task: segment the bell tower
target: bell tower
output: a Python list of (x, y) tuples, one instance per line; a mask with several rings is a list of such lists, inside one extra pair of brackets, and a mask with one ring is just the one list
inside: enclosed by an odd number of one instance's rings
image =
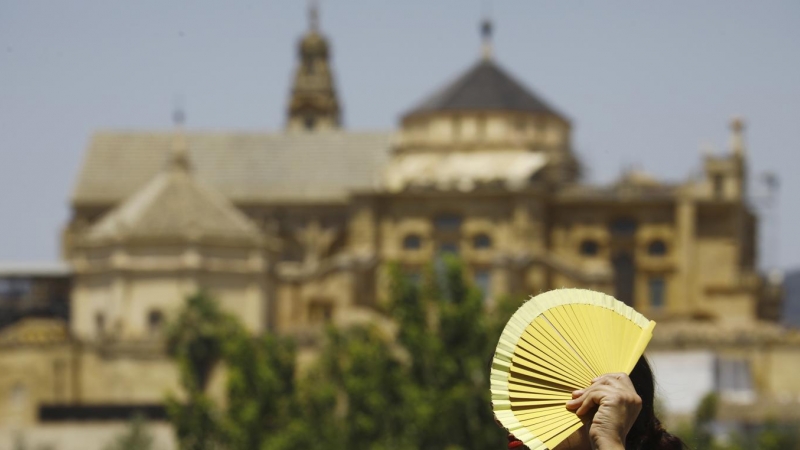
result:
[(287, 129), (291, 131), (315, 131), (339, 128), (341, 123), (340, 108), (335, 89), (334, 82), (329, 60), (330, 53), (327, 40), (319, 31), (319, 10), (317, 2), (312, 0), (309, 6), (309, 30), (301, 39), (298, 46), (299, 58), (299, 65), (296, 71), (288, 109)]

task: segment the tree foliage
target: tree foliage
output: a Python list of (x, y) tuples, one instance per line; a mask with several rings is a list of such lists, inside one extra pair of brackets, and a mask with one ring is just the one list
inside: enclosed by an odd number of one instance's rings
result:
[(468, 282), (462, 264), (456, 258), (445, 258), (428, 268), (419, 289), (407, 282), (398, 269), (394, 269), (389, 310), (400, 329), (398, 342), (410, 352), (411, 367), (409, 375), (411, 387), (407, 405), (411, 412), (408, 424), (415, 431), (417, 448), (483, 449), (501, 446), (504, 436), (494, 422), (489, 399), (488, 378), (491, 356), (498, 337), (485, 307), (482, 293)]
[(364, 326), (342, 330), (330, 329), (327, 334), (327, 342), (319, 359), (303, 382), (301, 392), (304, 420), (318, 434), (305, 436), (305, 448), (316, 449), (337, 449), (366, 448), (381, 450), (413, 448), (413, 441), (408, 434), (408, 409), (406, 405), (409, 386), (406, 369), (383, 331), (373, 326)]
[[(295, 352), (290, 342), (270, 335), (254, 338), (231, 316), (223, 312), (215, 301), (207, 295), (199, 294), (191, 297), (169, 330), (167, 342), (169, 353), (178, 361), (184, 396), (171, 395), (167, 402), (168, 413), (176, 432), (180, 448), (184, 450), (237, 450), (263, 449), (276, 450), (293, 448), (286, 432), (291, 422), (291, 416), (296, 415), (294, 379)], [(224, 364), (227, 378), (226, 401), (227, 405), (223, 408), (212, 400), (206, 392), (211, 372), (218, 364)]]
[[(315, 363), (301, 377), (295, 373), (296, 352), (290, 341), (267, 334), (259, 338), (247, 334), (239, 324), (204, 294), (191, 297), (169, 332), (169, 350), (179, 363), (185, 397), (170, 397), (169, 410), (182, 450), (228, 449), (279, 450), (293, 448), (339, 450), (358, 448), (382, 450), (428, 449), (483, 449), (504, 447), (505, 433), (495, 425), (490, 406), (488, 379), (491, 356), (502, 326), (520, 302), (507, 299), (500, 301), (492, 314), (486, 309), (481, 292), (470, 283), (459, 260), (446, 257), (427, 269), (420, 287), (410, 282), (399, 267), (390, 268), (391, 289), (383, 311), (397, 326), (396, 336), (375, 325), (355, 326), (344, 329), (330, 328)], [(227, 379), (227, 400), (224, 408), (214, 404), (205, 392), (210, 374), (217, 364), (225, 364)]]

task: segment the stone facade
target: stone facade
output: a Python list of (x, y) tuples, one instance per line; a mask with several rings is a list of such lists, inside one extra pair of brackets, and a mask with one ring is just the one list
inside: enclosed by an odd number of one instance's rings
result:
[[(13, 327), (0, 333), (0, 411), (4, 424), (27, 426), (41, 421), (46, 405), (159, 405), (178, 385), (176, 368), (163, 356), (162, 325), (177, 311), (186, 295), (202, 289), (210, 292), (255, 334), (268, 331), (291, 335), (310, 345), (325, 323), (382, 320), (374, 311), (385, 296), (386, 263), (397, 262), (415, 279), (425, 265), (445, 253), (459, 253), (490, 306), (501, 295), (529, 295), (560, 287), (583, 287), (610, 293), (658, 322), (655, 344), (663, 349), (681, 349), (688, 333), (679, 324), (703, 324), (709, 331), (692, 341), (704, 348), (716, 348), (730, 326), (748, 334), (779, 318), (779, 294), (756, 270), (756, 217), (747, 202), (747, 162), (741, 121), (733, 121), (730, 153), (705, 157), (702, 175), (677, 184), (663, 183), (646, 174), (630, 170), (612, 185), (595, 186), (581, 183), (580, 161), (571, 149), (571, 122), (506, 73), (492, 58), (487, 36), (483, 57), (464, 74), (404, 115), (397, 132), (367, 134), (342, 130), (326, 40), (319, 33), (314, 14), (311, 30), (300, 42), (300, 62), (287, 113), (287, 130), (278, 134), (250, 133), (99, 133), (92, 141), (72, 198), (72, 217), (64, 232), (63, 252), (72, 269), (71, 317), (67, 328), (42, 342)], [(781, 364), (800, 365), (800, 352), (779, 332), (770, 351), (751, 352), (758, 361), (771, 361), (772, 371), (756, 374), (756, 390), (800, 394), (800, 383), (777, 376)], [(759, 349), (759, 343), (743, 343), (741, 348)], [(35, 329), (52, 325), (20, 322)], [(659, 339), (662, 328), (674, 334)]]

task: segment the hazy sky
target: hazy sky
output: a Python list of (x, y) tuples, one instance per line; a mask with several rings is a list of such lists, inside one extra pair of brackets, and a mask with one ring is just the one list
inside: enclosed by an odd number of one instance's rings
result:
[[(68, 201), (90, 134), (99, 129), (167, 129), (175, 99), (182, 96), (191, 129), (276, 130), (282, 128), (298, 37), (306, 28), (306, 1), (139, 1), (133, 2), (0, 0), (0, 261), (34, 261), (58, 259), (59, 233), (68, 219)], [(738, 114), (746, 118), (752, 186), (757, 187), (757, 174), (774, 170), (781, 178), (777, 263), (784, 268), (800, 267), (800, 234), (792, 231), (800, 219), (800, 182), (796, 176), (800, 160), (800, 1), (723, 0), (644, 2), (495, 0), (490, 7), (495, 24), (495, 52), (498, 62), (573, 120), (575, 147), (589, 168), (591, 182), (605, 182), (617, 176), (623, 166), (635, 165), (664, 179), (679, 180), (700, 169), (700, 145), (706, 141), (722, 151), (727, 148), (729, 118)], [(479, 54), (478, 23), (486, 7), (482, 0), (323, 0), (320, 24), (333, 45), (333, 63), (348, 129), (393, 129), (399, 114), (473, 63)]]

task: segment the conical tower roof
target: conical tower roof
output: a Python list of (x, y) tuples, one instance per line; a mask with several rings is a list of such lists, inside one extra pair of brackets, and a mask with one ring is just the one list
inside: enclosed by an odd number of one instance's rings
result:
[(405, 117), (434, 112), (457, 111), (477, 111), (481, 110), (526, 112), (535, 113), (545, 113), (561, 116), (557, 111), (511, 76), (490, 58), (483, 58), (454, 81), (435, 92), (406, 114)]

